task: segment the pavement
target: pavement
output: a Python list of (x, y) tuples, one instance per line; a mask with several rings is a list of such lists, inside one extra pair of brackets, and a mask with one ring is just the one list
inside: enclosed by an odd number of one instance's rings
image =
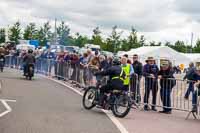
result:
[[(95, 109), (88, 111), (84, 109), (81, 104), (81, 96), (74, 92), (69, 89), (69, 87), (64, 86), (51, 80), (49, 80), (40, 76), (36, 76), (33, 81), (27, 81), (22, 78), (20, 73), (16, 72), (16, 70), (9, 70), (7, 69), (4, 73), (0, 73), (0, 77), (3, 81), (3, 87), (2, 92), (0, 95), (0, 99), (5, 99), (16, 100), (16, 102), (7, 102), (12, 109), (12, 111), (0, 118), (0, 133), (116, 133), (120, 132), (115, 124), (102, 111)], [(139, 109), (137, 110), (132, 109), (128, 116), (122, 119), (117, 119), (129, 133), (195, 133), (199, 133), (200, 129), (200, 120), (194, 120), (191, 115), (190, 120), (185, 120), (186, 115), (187, 117), (187, 112), (173, 111), (171, 115), (161, 114), (157, 112), (150, 111), (146, 112)], [(0, 103), (0, 113), (5, 111), (5, 107)], [(65, 82), (61, 82), (69, 86), (72, 86)], [(81, 89), (75, 88), (79, 91)], [(160, 107), (158, 110), (162, 110)]]

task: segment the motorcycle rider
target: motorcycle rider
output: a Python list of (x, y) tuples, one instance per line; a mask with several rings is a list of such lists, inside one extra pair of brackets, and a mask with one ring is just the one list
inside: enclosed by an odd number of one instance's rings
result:
[(98, 104), (101, 108), (103, 103), (103, 102), (105, 98), (105, 97), (104, 93), (108, 93), (110, 91), (115, 89), (116, 90), (122, 90), (124, 88), (124, 84), (123, 83), (126, 75), (121, 66), (119, 65), (121, 64), (119, 60), (118, 59), (114, 59), (113, 62), (113, 66), (107, 69), (100, 72), (95, 73), (95, 75), (108, 76), (109, 76), (109, 80), (106, 85), (102, 86), (101, 85), (100, 92), (100, 97), (98, 101)]
[(4, 53), (0, 52), (0, 68), (2, 73), (3, 71), (3, 70), (5, 63), (5, 57)]
[(25, 55), (23, 60), (24, 64), (24, 76), (26, 76), (28, 71), (28, 65), (33, 64), (35, 64), (36, 60), (34, 54), (33, 55), (33, 50), (31, 49), (29, 49), (27, 54)]

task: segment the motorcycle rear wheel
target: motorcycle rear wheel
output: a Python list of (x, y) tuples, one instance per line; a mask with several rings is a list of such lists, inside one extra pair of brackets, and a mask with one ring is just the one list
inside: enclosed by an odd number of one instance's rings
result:
[[(113, 114), (115, 114), (113, 115), (120, 118), (124, 118), (130, 111), (131, 107), (131, 103), (130, 98), (126, 95), (119, 95), (121, 96), (117, 96), (114, 101), (114, 104), (113, 104), (111, 109)], [(120, 107), (123, 107), (124, 109), (122, 112), (120, 109)]]

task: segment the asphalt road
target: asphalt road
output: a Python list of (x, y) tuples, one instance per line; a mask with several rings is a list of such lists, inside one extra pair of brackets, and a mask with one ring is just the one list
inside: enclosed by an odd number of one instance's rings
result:
[[(81, 102), (81, 97), (67, 88), (59, 84), (41, 77), (37, 77), (32, 81), (28, 81), (22, 78), (21, 74), (14, 70), (10, 70), (6, 69), (4, 73), (0, 73), (0, 77), (3, 81), (3, 89), (0, 95), (0, 99), (9, 99), (16, 100), (16, 102), (8, 102), (13, 111), (0, 118), (0, 133), (118, 133), (119, 131), (109, 118), (102, 112), (98, 110), (94, 110), (88, 111), (83, 108)], [(4, 106), (0, 105), (0, 113), (4, 110)]]

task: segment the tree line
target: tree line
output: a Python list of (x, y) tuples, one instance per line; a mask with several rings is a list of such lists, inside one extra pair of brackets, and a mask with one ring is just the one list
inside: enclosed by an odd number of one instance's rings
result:
[[(118, 31), (118, 27), (117, 26), (113, 26), (110, 34), (107, 38), (103, 38), (102, 36), (102, 32), (99, 27), (97, 27), (92, 31), (93, 35), (90, 37), (76, 33), (75, 35), (71, 35), (70, 29), (69, 26), (62, 22), (60, 24), (55, 30), (56, 30), (56, 32), (52, 32), (52, 28), (49, 22), (44, 23), (43, 25), (39, 27), (34, 23), (30, 23), (26, 26), (24, 30), (23, 31), (20, 22), (17, 22), (8, 28), (8, 36), (9, 40), (15, 42), (15, 44), (19, 44), (19, 39), (30, 40), (38, 40), (40, 45), (41, 46), (45, 46), (48, 42), (53, 43), (58, 42), (58, 44), (63, 45), (70, 45), (82, 47), (85, 45), (83, 44), (92, 43), (90, 44), (100, 45), (102, 49), (108, 51), (112, 52), (123, 51), (127, 51), (133, 48), (136, 48), (144, 46), (162, 46), (160, 45), (168, 46), (175, 50), (179, 52), (188, 53), (200, 53), (200, 42), (199, 38), (194, 46), (187, 45), (184, 41), (177, 40), (174, 44), (170, 42), (160, 43), (162, 42), (157, 42), (153, 41), (148, 43), (147, 42), (144, 35), (139, 36), (137, 31), (133, 26), (128, 36), (126, 38), (122, 38), (123, 31)], [(4, 43), (6, 39), (6, 35), (5, 28), (0, 28), (0, 43)]]

